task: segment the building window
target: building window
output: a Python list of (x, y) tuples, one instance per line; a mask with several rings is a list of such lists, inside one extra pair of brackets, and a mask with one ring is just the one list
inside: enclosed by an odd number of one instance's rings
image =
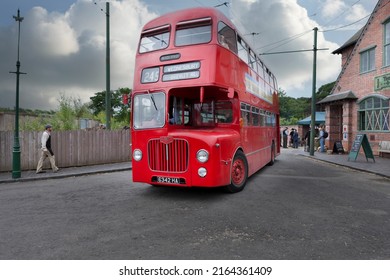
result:
[(360, 73), (363, 73), (371, 71), (375, 69), (375, 48), (372, 48), (361, 52), (360, 55)]
[(366, 98), (359, 103), (359, 108), (358, 112), (359, 118), (359, 131), (368, 131), (389, 132), (390, 117), (389, 114), (390, 110), (389, 109), (389, 103), (390, 99), (382, 96), (372, 96)]
[(389, 21), (384, 24), (384, 66), (389, 66), (390, 64), (390, 21)]

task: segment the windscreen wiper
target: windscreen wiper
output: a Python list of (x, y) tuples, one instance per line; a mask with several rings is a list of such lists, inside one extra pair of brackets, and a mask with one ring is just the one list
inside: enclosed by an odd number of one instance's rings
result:
[(153, 94), (151, 94), (148, 90), (148, 93), (156, 110), (157, 112), (158, 110), (158, 109), (155, 102)]

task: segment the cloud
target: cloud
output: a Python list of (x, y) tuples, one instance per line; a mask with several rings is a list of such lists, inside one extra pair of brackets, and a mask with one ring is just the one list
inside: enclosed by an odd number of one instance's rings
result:
[[(234, 22), (243, 29), (242, 34), (249, 34), (253, 32), (260, 33), (259, 35), (254, 37), (244, 36), (249, 43), (253, 45), (254, 39), (254, 47), (258, 53), (263, 53), (287, 51), (309, 50), (313, 48), (314, 40), (314, 33), (313, 28), (319, 25), (308, 17), (307, 10), (300, 6), (295, 0), (287, 1), (279, 0), (250, 3), (243, 0), (233, 1), (234, 7)], [(284, 54), (266, 55), (261, 55), (261, 59), (268, 65), (277, 78), (279, 86), (286, 91), (288, 95), (296, 97), (307, 96), (311, 96), (311, 86), (313, 71), (313, 51)], [(317, 33), (317, 48), (329, 48), (329, 50), (321, 51), (317, 51), (317, 84), (319, 85), (330, 82), (335, 80), (340, 70), (340, 57), (331, 54), (332, 50), (336, 49), (338, 45), (326, 40), (323, 33)], [(309, 93), (306, 88), (310, 88)]]
[[(88, 0), (78, 0), (64, 13), (50, 12), (41, 7), (35, 7), (23, 15), (24, 19), (21, 25), (20, 57), (21, 65), (20, 71), (28, 73), (20, 76), (20, 107), (36, 109), (55, 109), (58, 104), (59, 93), (80, 97), (83, 102), (87, 102), (94, 93), (105, 90), (106, 34), (106, 14), (99, 9), (105, 10), (105, 5), (97, 6)], [(148, 21), (157, 16), (149, 11), (147, 6), (138, 0), (124, 0), (120, 1), (110, 1), (110, 53), (111, 89), (115, 90), (121, 87), (132, 87), (135, 53), (141, 27)], [(0, 70), (3, 73), (16, 70), (17, 26), (14, 22), (12, 26), (2, 27), (0, 31), (0, 51), (2, 55)], [(1, 74), (0, 79), (0, 107), (15, 107), (15, 75), (8, 74)]]
[(354, 22), (368, 15), (369, 13), (364, 7), (364, 6), (358, 3), (359, 1), (356, 2), (351, 5), (341, 0), (327, 0), (324, 4), (321, 12), (323, 17), (328, 19), (328, 22), (333, 21), (337, 19), (344, 19), (347, 23)]
[(344, 10), (345, 10), (347, 5), (341, 0), (326, 0), (323, 6), (322, 12), (322, 16), (325, 18), (329, 17), (333, 17), (339, 14)]
[(369, 10), (368, 12), (362, 5), (358, 4), (356, 5), (355, 5), (351, 8), (350, 13), (346, 16), (346, 20), (350, 22), (354, 22), (365, 17), (369, 14)]
[(30, 42), (29, 52), (31, 51), (40, 56), (67, 56), (78, 52), (79, 48), (75, 31), (71, 27), (68, 22), (66, 16), (58, 13), (48, 13), (43, 7), (34, 7), (28, 14), (25, 21), (23, 22), (24, 38), (25, 41)]

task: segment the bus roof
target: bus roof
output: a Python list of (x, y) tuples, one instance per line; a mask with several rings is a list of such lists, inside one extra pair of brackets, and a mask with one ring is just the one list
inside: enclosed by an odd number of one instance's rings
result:
[(219, 20), (230, 26), (232, 28), (237, 31), (234, 25), (223, 13), (218, 10), (214, 8), (204, 7), (199, 7), (195, 8), (192, 8), (180, 10), (162, 15), (150, 21), (143, 26), (142, 32), (161, 26), (168, 24), (166, 23), (171, 23), (175, 25), (179, 22), (183, 21), (187, 21), (193, 19), (197, 19), (201, 18), (210, 17), (214, 20), (219, 21)]

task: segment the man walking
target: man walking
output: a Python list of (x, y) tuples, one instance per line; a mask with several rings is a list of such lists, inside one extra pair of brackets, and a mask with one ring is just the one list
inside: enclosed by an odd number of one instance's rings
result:
[(56, 172), (60, 169), (56, 166), (55, 161), (55, 159), (54, 154), (51, 148), (51, 136), (52, 126), (49, 124), (45, 126), (45, 130), (43, 133), (41, 140), (41, 156), (38, 162), (36, 173), (42, 173), (46, 172), (42, 170), (44, 161), (48, 156), (53, 172)]

